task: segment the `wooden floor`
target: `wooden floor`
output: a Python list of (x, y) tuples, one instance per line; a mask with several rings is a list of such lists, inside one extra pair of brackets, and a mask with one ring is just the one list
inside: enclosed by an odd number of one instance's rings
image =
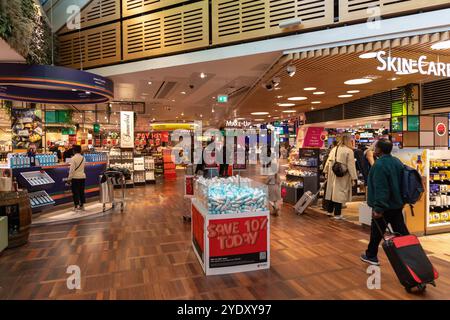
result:
[[(3, 252), (0, 256), (0, 299), (450, 299), (450, 262), (435, 256), (430, 257), (441, 275), (437, 288), (430, 287), (425, 295), (408, 295), (399, 284), (384, 255), (380, 255), (382, 266), (381, 290), (368, 290), (366, 284), (367, 278), (366, 265), (359, 261), (359, 255), (366, 247), (368, 235), (366, 230), (349, 222), (333, 221), (319, 213), (310, 213), (301, 217), (293, 215), (292, 208), (284, 206), (282, 215), (271, 220), (271, 270), (220, 276), (205, 277), (191, 248), (190, 239), (190, 225), (182, 222), (182, 214), (188, 210), (188, 204), (182, 195), (183, 183), (180, 179), (174, 182), (135, 188), (129, 191), (129, 201), (125, 212), (70, 224), (33, 228), (29, 243), (23, 247)], [(66, 267), (73, 264), (78, 265), (82, 273), (81, 290), (69, 291), (66, 286)], [(428, 241), (427, 251), (433, 254), (433, 248), (439, 248), (440, 256), (448, 256), (450, 249), (449, 237), (439, 238), (435, 241)]]

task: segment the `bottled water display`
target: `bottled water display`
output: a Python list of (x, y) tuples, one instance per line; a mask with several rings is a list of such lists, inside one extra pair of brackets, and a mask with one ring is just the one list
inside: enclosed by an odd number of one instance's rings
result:
[(56, 165), (58, 162), (58, 158), (56, 153), (47, 153), (43, 154), (39, 154), (35, 155), (35, 165), (38, 166), (49, 166)]
[(31, 159), (25, 154), (8, 154), (8, 155), (10, 166), (12, 169), (19, 168), (26, 168), (30, 167)]
[(92, 152), (84, 154), (85, 160), (87, 162), (105, 162), (108, 160), (107, 157), (107, 153), (105, 152)]

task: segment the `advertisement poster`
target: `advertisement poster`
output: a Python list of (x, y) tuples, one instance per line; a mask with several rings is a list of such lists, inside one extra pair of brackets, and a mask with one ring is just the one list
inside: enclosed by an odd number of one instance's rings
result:
[(38, 149), (42, 147), (42, 137), (43, 133), (41, 116), (40, 115), (40, 111), (38, 111), (33, 108), (29, 109), (12, 109), (12, 146), (14, 150), (21, 149), (28, 149), (31, 144), (35, 144)]
[(190, 175), (186, 175), (185, 178), (185, 196), (193, 196), (194, 194), (194, 176)]
[(268, 260), (267, 253), (268, 244), (267, 231), (268, 218), (263, 215), (258, 217), (251, 217), (210, 220), (207, 229), (209, 241), (209, 268), (217, 268), (250, 264), (261, 263), (267, 263)]
[(308, 127), (305, 136), (303, 143), (303, 148), (322, 148), (324, 143), (322, 136), (324, 129), (323, 127)]
[(201, 260), (202, 260), (204, 264), (204, 225), (205, 221), (203, 216), (193, 204), (192, 207), (192, 213), (191, 217), (192, 225), (192, 239), (194, 247)]
[(120, 135), (120, 147), (123, 148), (134, 148), (134, 112), (130, 111), (121, 111), (120, 114), (120, 125), (121, 130)]

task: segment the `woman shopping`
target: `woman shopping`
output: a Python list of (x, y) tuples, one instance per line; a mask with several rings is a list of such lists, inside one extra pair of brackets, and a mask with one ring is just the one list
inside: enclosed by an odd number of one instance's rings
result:
[(334, 218), (338, 220), (342, 219), (341, 211), (342, 209), (342, 204), (351, 201), (352, 195), (352, 186), (356, 183), (357, 177), (353, 147), (353, 141), (350, 135), (344, 135), (337, 146), (332, 149), (325, 165), (324, 170), (327, 180), (325, 199), (329, 201), (327, 210), (329, 216), (333, 216), (334, 211)]
[(73, 150), (74, 156), (70, 159), (71, 164), (70, 165), (69, 175), (67, 180), (71, 185), (72, 192), (75, 209), (75, 211), (84, 211), (84, 204), (86, 203), (85, 196), (85, 182), (86, 178), (85, 169), (85, 160), (81, 153), (81, 145), (74, 145)]

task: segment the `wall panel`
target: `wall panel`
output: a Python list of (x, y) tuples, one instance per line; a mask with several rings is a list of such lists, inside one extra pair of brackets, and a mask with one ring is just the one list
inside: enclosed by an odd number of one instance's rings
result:
[(60, 37), (60, 64), (64, 66), (75, 68), (80, 68), (82, 62), (83, 68), (119, 62), (121, 58), (120, 53), (120, 22), (69, 34)]
[(190, 0), (122, 0), (122, 4), (123, 16), (125, 17), (137, 14), (139, 14), (154, 10), (189, 1)]
[(202, 1), (181, 7), (146, 15), (123, 21), (123, 52), (125, 60), (148, 57), (179, 51), (188, 50), (196, 48), (205, 47), (209, 46), (208, 25), (208, 1)]
[[(333, 24), (333, 0), (227, 0), (216, 0), (212, 2), (212, 32), (213, 44), (219, 44), (236, 41), (240, 41), (255, 38), (293, 31), (300, 30), (326, 25)], [(301, 25), (293, 28), (283, 29), (278, 28), (280, 23), (295, 18), (299, 18), (303, 21)]]

